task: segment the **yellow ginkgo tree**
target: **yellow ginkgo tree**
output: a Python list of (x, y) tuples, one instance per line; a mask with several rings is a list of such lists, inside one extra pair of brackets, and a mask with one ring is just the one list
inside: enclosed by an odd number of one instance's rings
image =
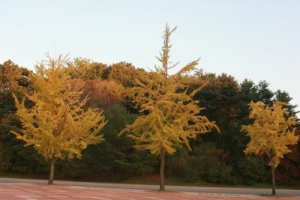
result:
[(292, 127), (296, 124), (296, 116), (290, 116), (288, 111), (285, 107), (286, 103), (278, 101), (273, 102), (273, 106), (269, 106), (264, 103), (260, 101), (256, 102), (251, 101), (249, 105), (251, 110), (249, 115), (250, 119), (253, 119), (253, 123), (249, 125), (243, 125), (241, 130), (247, 133), (250, 138), (250, 141), (244, 151), (245, 154), (265, 155), (270, 159), (268, 164), (271, 168), (272, 172), (272, 195), (276, 195), (275, 184), (275, 170), (280, 163), (280, 159), (284, 157), (284, 155), (292, 151), (288, 147), (288, 145), (293, 145), (298, 143), (299, 137), (295, 135), (295, 128)]
[(197, 134), (206, 133), (214, 129), (219, 130), (215, 122), (210, 121), (200, 113), (204, 108), (198, 106), (199, 101), (193, 100), (193, 96), (206, 84), (202, 84), (197, 90), (190, 91), (187, 83), (189, 79), (187, 73), (193, 71), (197, 65), (199, 60), (194, 61), (185, 66), (174, 75), (169, 75), (168, 70), (176, 65), (169, 66), (170, 47), (171, 48), (169, 39), (171, 35), (177, 28), (170, 30), (167, 24), (164, 34), (164, 41), (162, 50), (158, 59), (161, 63), (161, 67), (156, 67), (156, 71), (148, 73), (141, 72), (134, 81), (134, 87), (129, 89), (127, 95), (132, 98), (136, 105), (142, 115), (137, 118), (133, 124), (127, 126), (120, 134), (127, 133), (127, 135), (135, 141), (135, 147), (140, 150), (149, 150), (153, 154), (159, 155), (161, 160), (160, 169), (160, 191), (165, 190), (164, 179), (165, 154), (173, 154), (176, 150), (184, 145), (190, 150), (189, 139), (196, 138)]
[(53, 59), (48, 56), (48, 60), (41, 62), (36, 68), (36, 73), (31, 76), (33, 90), (29, 93), (20, 101), (15, 95), (14, 97), (17, 110), (16, 114), (20, 118), (23, 128), (18, 132), (12, 131), (18, 139), (23, 140), (26, 146), (32, 145), (45, 159), (50, 160), (50, 167), (49, 184), (53, 184), (54, 174), (54, 166), (57, 159), (71, 159), (75, 157), (80, 158), (82, 150), (86, 148), (90, 144), (95, 144), (103, 141), (103, 135), (100, 135), (100, 131), (106, 123), (101, 111), (90, 108), (86, 110), (83, 108), (88, 98), (82, 98), (83, 90), (83, 82), (71, 79), (68, 74), (66, 66), (68, 58), (60, 56), (56, 59)]

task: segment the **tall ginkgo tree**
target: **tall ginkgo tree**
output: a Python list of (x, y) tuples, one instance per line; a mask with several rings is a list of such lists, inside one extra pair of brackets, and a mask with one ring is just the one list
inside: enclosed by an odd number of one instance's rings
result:
[(247, 136), (250, 136), (250, 141), (244, 151), (245, 155), (251, 154), (260, 155), (264, 155), (268, 157), (269, 161), (268, 165), (271, 167), (272, 173), (272, 195), (276, 195), (275, 184), (275, 170), (279, 164), (280, 160), (283, 156), (291, 151), (288, 147), (288, 145), (293, 145), (298, 143), (299, 137), (295, 135), (295, 130), (296, 118), (295, 116), (290, 116), (287, 108), (285, 107), (286, 103), (278, 101), (275, 101), (272, 106), (269, 106), (264, 103), (260, 101), (256, 102), (251, 101), (249, 105), (251, 110), (249, 115), (250, 119), (254, 120), (252, 124), (248, 125), (244, 125), (241, 130), (247, 132)]
[(82, 150), (86, 148), (90, 144), (95, 144), (100, 142), (104, 139), (100, 132), (106, 123), (101, 111), (90, 108), (86, 110), (82, 109), (89, 97), (82, 98), (83, 90), (82, 82), (71, 79), (67, 72), (66, 64), (68, 60), (67, 57), (60, 56), (56, 59), (53, 59), (48, 56), (48, 60), (41, 62), (36, 68), (36, 74), (30, 77), (32, 82), (33, 89), (31, 93), (26, 94), (26, 98), (23, 98), (20, 102), (16, 96), (14, 96), (17, 109), (17, 115), (20, 119), (23, 127), (19, 133), (14, 131), (11, 132), (19, 139), (24, 141), (26, 146), (32, 145), (45, 159), (50, 160), (50, 167), (49, 184), (53, 184), (54, 174), (54, 166), (57, 159), (71, 159), (75, 157), (80, 158)]
[(162, 67), (156, 67), (156, 71), (148, 73), (141, 73), (134, 81), (135, 86), (129, 89), (127, 95), (132, 98), (136, 105), (142, 115), (137, 118), (132, 125), (127, 125), (125, 129), (119, 133), (120, 135), (125, 133), (135, 141), (135, 147), (140, 150), (149, 150), (153, 154), (159, 155), (161, 160), (160, 167), (160, 191), (165, 190), (164, 178), (165, 158), (165, 154), (173, 154), (176, 150), (184, 145), (190, 150), (189, 139), (196, 138), (197, 134), (206, 133), (214, 129), (219, 130), (215, 122), (208, 121), (207, 117), (200, 115), (200, 113), (204, 108), (198, 106), (199, 102), (194, 100), (193, 97), (204, 85), (193, 91), (187, 86), (188, 78), (187, 73), (193, 71), (197, 65), (199, 60), (195, 60), (184, 67), (175, 74), (171, 75), (167, 72), (176, 65), (171, 66), (169, 61), (171, 45), (169, 40), (171, 35), (177, 28), (170, 30), (167, 24), (163, 37), (164, 39), (163, 47), (158, 58)]

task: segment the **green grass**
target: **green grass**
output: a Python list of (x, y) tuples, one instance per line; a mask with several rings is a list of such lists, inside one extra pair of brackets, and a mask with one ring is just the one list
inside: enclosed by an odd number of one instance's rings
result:
[(35, 174), (21, 173), (4, 173), (0, 175), (0, 177), (5, 178), (11, 178), (26, 179), (48, 179), (48, 174), (47, 176), (43, 174), (44, 175), (39, 174)]
[[(219, 187), (238, 188), (250, 188), (267, 189), (271, 189), (272, 188), (271, 183), (262, 183), (251, 185), (238, 185), (218, 184), (204, 182), (200, 182), (192, 183), (186, 182), (181, 179), (172, 177), (173, 178), (165, 178), (165, 184), (167, 185), (180, 186), (185, 186), (204, 187)], [(158, 185), (159, 183), (159, 175), (155, 176), (151, 176), (137, 177), (133, 177), (126, 181), (120, 182), (122, 183), (135, 184), (141, 184)], [(286, 186), (278, 185), (277, 184), (276, 189), (300, 189), (296, 186)]]

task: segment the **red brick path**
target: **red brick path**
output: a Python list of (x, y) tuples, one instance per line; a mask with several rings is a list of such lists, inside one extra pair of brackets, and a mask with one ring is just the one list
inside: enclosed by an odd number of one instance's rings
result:
[(300, 197), (272, 197), (253, 195), (244, 195), (222, 194), (197, 193), (195, 192), (167, 192), (149, 191), (133, 189), (113, 189), (97, 187), (81, 187), (77, 186), (47, 185), (43, 184), (15, 183), (0, 183), (0, 200), (69, 200), (73, 199), (100, 200), (201, 200), (241, 200), (239, 199), (248, 200), (259, 200), (257, 199), (265, 200), (269, 199), (284, 200), (300, 200)]

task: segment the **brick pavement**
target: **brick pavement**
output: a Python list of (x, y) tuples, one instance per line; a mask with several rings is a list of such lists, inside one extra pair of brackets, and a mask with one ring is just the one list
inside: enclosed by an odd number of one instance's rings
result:
[(300, 200), (300, 197), (276, 197), (253, 195), (244, 195), (222, 194), (203, 193), (189, 192), (169, 192), (149, 191), (133, 189), (122, 189), (94, 187), (85, 187), (73, 186), (55, 185), (37, 184), (23, 183), (0, 183), (0, 200), (69, 200), (78, 199), (85, 200), (83, 199), (100, 200), (241, 200), (239, 199), (248, 200), (259, 200), (257, 199), (266, 200), (270, 199), (283, 200)]

